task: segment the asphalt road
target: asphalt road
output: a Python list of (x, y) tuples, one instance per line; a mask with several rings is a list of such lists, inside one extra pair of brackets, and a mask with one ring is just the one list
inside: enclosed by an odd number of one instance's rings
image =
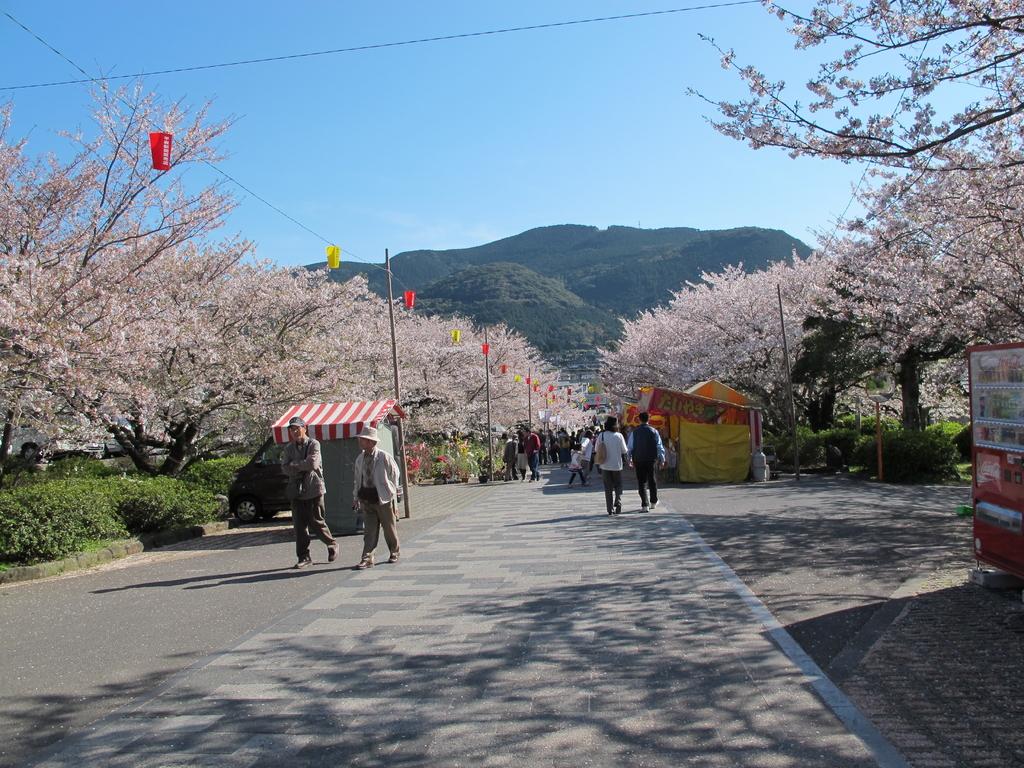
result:
[[(328, 567), (322, 545), (314, 544), (315, 567), (305, 571), (290, 570), (294, 560), (290, 523), (287, 519), (144, 553), (96, 570), (0, 588), (0, 732), (0, 768), (18, 765), (34, 751), (154, 689), (169, 676), (267, 626), (309, 597), (351, 574), (345, 570), (358, 560), (361, 539), (344, 537), (339, 562)], [(837, 477), (811, 476), (798, 483), (790, 478), (762, 485), (710, 486), (668, 486), (661, 493), (670, 506), (687, 517), (700, 534), (750, 587), (820, 666), (838, 681), (836, 661), (845, 659), (845, 673), (855, 668), (858, 643), (863, 651), (887, 624), (878, 621), (912, 582), (954, 562), (970, 563), (970, 525), (952, 512), (970, 493), (967, 487), (889, 486)], [(404, 547), (449, 514), (470, 508), (488, 488), (475, 485), (414, 488), (412, 498), (419, 511), (399, 525)], [(596, 514), (604, 515), (600, 487), (565, 488), (568, 472), (544, 467), (545, 492), (590, 497)], [(637, 496), (627, 483), (625, 510), (635, 510)]]
[[(955, 506), (969, 500), (970, 486), (923, 486), (878, 484), (841, 475), (806, 475), (798, 483), (791, 475), (770, 483), (723, 486), (670, 485), (662, 491), (665, 499), (691, 522), (705, 540), (766, 605), (816, 663), (838, 682), (858, 659), (839, 657), (854, 642), (866, 648), (899, 612), (902, 596), (913, 592), (913, 586), (940, 569), (962, 564), (965, 570), (971, 567), (971, 521), (955, 517)], [(834, 664), (843, 661), (842, 671)]]
[[(315, 566), (296, 572), (292, 528), (287, 514), (280, 519), (139, 554), (98, 569), (0, 588), (0, 681), (0, 767), (11, 768), (22, 763), (30, 754), (149, 692), (168, 677), (258, 629), (348, 574), (360, 557), (362, 537), (340, 537), (341, 551), (337, 562), (326, 564), (326, 548), (317, 541), (311, 547)], [(439, 509), (399, 522), (403, 546), (444, 517), (449, 510)]]

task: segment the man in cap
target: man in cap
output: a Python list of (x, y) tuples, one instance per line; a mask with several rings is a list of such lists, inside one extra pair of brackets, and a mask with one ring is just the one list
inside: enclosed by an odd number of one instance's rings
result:
[(328, 527), (324, 515), (324, 502), (325, 486), (322, 473), (321, 449), (318, 441), (307, 435), (307, 425), (301, 417), (293, 417), (288, 424), (289, 441), (285, 446), (282, 461), (282, 469), (288, 477), (286, 493), (291, 503), (292, 517), (296, 540), (297, 564), (293, 567), (300, 569), (310, 566), (312, 562), (309, 549), (310, 541), (309, 530), (313, 531), (328, 547), (328, 561), (333, 562), (337, 557), (339, 548)]
[(354, 470), (354, 497), (361, 506), (365, 517), (364, 545), (361, 562), (355, 568), (361, 570), (374, 566), (374, 555), (382, 528), (390, 554), (388, 562), (393, 563), (398, 561), (400, 554), (400, 546), (397, 533), (397, 518), (395, 502), (397, 496), (398, 466), (390, 454), (378, 449), (378, 430), (371, 426), (365, 426), (357, 437), (361, 450), (355, 461)]

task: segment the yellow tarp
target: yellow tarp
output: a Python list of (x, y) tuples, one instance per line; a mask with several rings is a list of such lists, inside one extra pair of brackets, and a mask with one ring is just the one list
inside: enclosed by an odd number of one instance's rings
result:
[(686, 482), (743, 482), (747, 479), (750, 463), (750, 434), (748, 425), (706, 424), (694, 423), (671, 416), (671, 430), (673, 435), (678, 435), (680, 450), (678, 462), (679, 480)]

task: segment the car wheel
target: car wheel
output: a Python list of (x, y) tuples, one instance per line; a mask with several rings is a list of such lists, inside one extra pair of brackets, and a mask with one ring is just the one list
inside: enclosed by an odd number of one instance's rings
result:
[(244, 523), (251, 523), (256, 521), (262, 514), (261, 506), (258, 500), (251, 497), (243, 497), (234, 501), (233, 512), (238, 520)]

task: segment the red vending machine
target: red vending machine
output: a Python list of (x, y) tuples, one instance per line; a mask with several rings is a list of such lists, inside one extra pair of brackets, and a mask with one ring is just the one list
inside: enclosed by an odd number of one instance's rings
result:
[(975, 346), (968, 348), (973, 447), (974, 553), (977, 559), (1024, 579), (1024, 530), (1021, 525), (1024, 508), (1024, 343), (995, 345)]

